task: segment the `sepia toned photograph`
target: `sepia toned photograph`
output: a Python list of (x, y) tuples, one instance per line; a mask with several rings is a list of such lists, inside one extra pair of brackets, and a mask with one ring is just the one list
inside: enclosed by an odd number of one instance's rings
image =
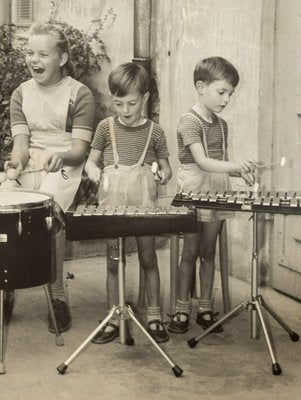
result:
[(0, 400), (203, 400), (296, 400), (301, 390), (301, 178), (301, 47), (301, 0), (0, 0), (0, 382)]

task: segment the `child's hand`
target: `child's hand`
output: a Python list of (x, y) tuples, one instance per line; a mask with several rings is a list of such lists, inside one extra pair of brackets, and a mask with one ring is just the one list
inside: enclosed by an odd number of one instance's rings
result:
[(23, 169), (23, 165), (20, 159), (16, 159), (14, 160), (10, 160), (5, 162), (4, 165), (4, 170), (6, 171), (10, 169), (16, 169), (18, 172), (19, 174)]
[(254, 185), (255, 181), (255, 175), (253, 171), (251, 172), (246, 172), (242, 171), (241, 174), (241, 176), (244, 180), (247, 185), (250, 186)]
[(240, 166), (241, 173), (247, 173), (251, 172), (253, 173), (255, 171), (256, 163), (255, 161), (249, 160), (243, 160), (243, 161), (239, 163), (239, 168)]
[(63, 160), (61, 156), (58, 154), (55, 153), (51, 154), (47, 154), (44, 159), (43, 165), (44, 169), (48, 172), (56, 172), (62, 168), (63, 166)]
[(99, 182), (102, 176), (102, 172), (101, 169), (96, 166), (97, 165), (88, 161), (87, 162), (84, 168), (85, 172), (86, 172), (89, 179), (94, 182), (97, 183)]
[(164, 185), (167, 184), (168, 180), (169, 182), (169, 178), (166, 173), (162, 170), (158, 172), (158, 174), (160, 178), (158, 181), (158, 182), (160, 185)]

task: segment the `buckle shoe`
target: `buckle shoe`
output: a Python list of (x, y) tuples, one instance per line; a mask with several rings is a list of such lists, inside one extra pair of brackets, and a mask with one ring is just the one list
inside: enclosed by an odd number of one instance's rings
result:
[[(157, 343), (163, 343), (168, 341), (169, 339), (168, 333), (167, 333), (164, 325), (162, 320), (155, 319), (148, 322), (148, 326), (147, 331)], [(155, 329), (151, 327), (153, 326), (151, 325), (155, 325)]]
[[(189, 323), (189, 315), (186, 313), (181, 311), (177, 311), (175, 314), (171, 315), (171, 320), (168, 327), (168, 331), (173, 333), (180, 334), (187, 332)], [(181, 319), (181, 316), (183, 316), (187, 319), (183, 320)]]

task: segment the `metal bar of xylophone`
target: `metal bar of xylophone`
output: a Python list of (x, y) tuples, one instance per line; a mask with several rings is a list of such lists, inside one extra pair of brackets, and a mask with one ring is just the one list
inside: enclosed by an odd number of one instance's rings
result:
[(247, 191), (206, 192), (197, 194), (183, 192), (176, 194), (172, 202), (172, 205), (177, 206), (184, 206), (188, 207), (209, 209), (250, 212), (267, 213), (296, 214), (301, 214), (301, 191), (261, 191), (257, 192)]
[(132, 206), (124, 207), (120, 206), (114, 207), (101, 207), (97, 205), (80, 205), (75, 209), (71, 209), (66, 212), (66, 236), (68, 240), (79, 240), (105, 238), (113, 238), (131, 236), (142, 236), (194, 231), (196, 227), (196, 218), (195, 211), (191, 210), (186, 207), (175, 207), (171, 206), (167, 207), (147, 208)]

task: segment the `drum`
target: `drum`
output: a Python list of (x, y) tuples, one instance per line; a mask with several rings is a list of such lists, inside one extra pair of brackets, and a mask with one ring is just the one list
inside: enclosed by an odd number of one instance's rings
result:
[(52, 259), (52, 224), (53, 202), (52, 196), (46, 193), (36, 191), (19, 189), (0, 189), (0, 290), (10, 290), (38, 286), (50, 282), (53, 276)]

